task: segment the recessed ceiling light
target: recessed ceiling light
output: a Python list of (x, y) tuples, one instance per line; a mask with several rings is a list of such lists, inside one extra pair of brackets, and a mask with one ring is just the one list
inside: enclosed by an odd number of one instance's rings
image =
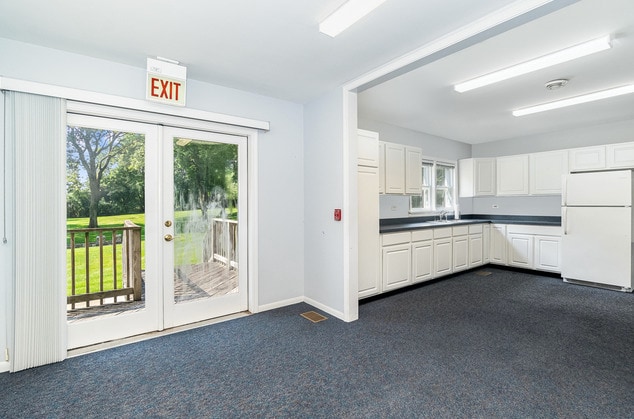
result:
[(570, 106), (609, 98), (627, 94), (634, 93), (634, 83), (626, 86), (604, 90), (570, 98), (519, 109), (512, 112), (513, 116), (522, 116), (536, 113)]
[(602, 37), (580, 44), (507, 68), (454, 85), (454, 89), (459, 92), (464, 92), (505, 80), (548, 67), (611, 48), (610, 34)]
[(319, 26), (319, 31), (332, 37), (336, 36), (386, 1), (387, 0), (349, 0), (338, 9), (326, 18)]

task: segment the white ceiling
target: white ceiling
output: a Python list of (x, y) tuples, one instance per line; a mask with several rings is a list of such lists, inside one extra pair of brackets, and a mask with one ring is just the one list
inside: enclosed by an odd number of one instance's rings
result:
[[(188, 67), (189, 78), (301, 103), (305, 103), (351, 80), (492, 12), (516, 2), (512, 0), (391, 0), (334, 39), (318, 32), (318, 23), (345, 0), (195, 0), (109, 1), (87, 0), (0, 0), (0, 37), (91, 56), (144, 68), (148, 57), (161, 56), (177, 60)], [(525, 134), (536, 130), (550, 130), (579, 123), (577, 116), (561, 112), (555, 116), (526, 117), (521, 123), (506, 114), (511, 107), (542, 101), (540, 85), (551, 78), (571, 77), (571, 84), (560, 92), (548, 92), (552, 97), (607, 85), (618, 80), (634, 81), (629, 75), (633, 68), (632, 21), (634, 17), (634, 0), (583, 0), (579, 3), (428, 65), (416, 71), (360, 93), (360, 116), (461, 141), (476, 143)], [(557, 72), (537, 74), (514, 81), (460, 95), (451, 90), (452, 83), (588, 38), (606, 31), (618, 33), (615, 48), (596, 57), (557, 68)], [(620, 105), (615, 109), (604, 103), (581, 119), (593, 121), (634, 117), (632, 98), (611, 100)], [(628, 52), (626, 59), (615, 57), (623, 51)], [(552, 3), (564, 3), (572, 0), (556, 0)]]
[(142, 1), (126, 0), (0, 0), (0, 37), (78, 53), (145, 68), (147, 56), (159, 56), (177, 60), (187, 67), (190, 78), (302, 103), (306, 102), (348, 81), (509, 3), (514, 0), (390, 0), (338, 37), (332, 38), (317, 31), (319, 22), (346, 1), (342, 0), (149, 0)]
[[(574, 4), (501, 34), (365, 91), (359, 94), (359, 116), (472, 144), (533, 135), (618, 121), (634, 119), (634, 94), (620, 97), (522, 117), (514, 117), (510, 113), (514, 109), (556, 100), (598, 90), (634, 83), (634, 0), (582, 0)], [(452, 90), (454, 84), (595, 38), (609, 33), (613, 36), (612, 49), (469, 92), (459, 93)], [(549, 91), (543, 86), (547, 81), (561, 78), (570, 79), (568, 85), (556, 91)]]

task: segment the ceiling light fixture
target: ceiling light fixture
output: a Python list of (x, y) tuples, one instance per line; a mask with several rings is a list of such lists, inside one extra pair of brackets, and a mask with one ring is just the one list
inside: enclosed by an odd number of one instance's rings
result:
[(634, 84), (624, 86), (605, 90), (583, 95), (561, 100), (524, 108), (512, 111), (512, 114), (517, 117), (565, 107), (614, 97), (627, 94), (634, 93)]
[(461, 83), (455, 85), (454, 89), (461, 93), (515, 77), (588, 55), (611, 48), (610, 34), (602, 37), (580, 44), (513, 66)]
[(563, 87), (568, 83), (568, 79), (555, 79), (557, 80), (552, 80), (546, 83), (545, 84), (545, 88), (549, 90), (555, 90), (559, 89)]
[(319, 31), (332, 37), (336, 36), (366, 15), (385, 2), (387, 0), (349, 0), (319, 24)]

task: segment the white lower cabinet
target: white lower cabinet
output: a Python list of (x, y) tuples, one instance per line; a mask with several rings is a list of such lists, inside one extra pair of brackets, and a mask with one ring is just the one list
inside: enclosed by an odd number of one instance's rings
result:
[(490, 263), (506, 265), (506, 247), (506, 225), (500, 224), (492, 224), (490, 228)]
[(560, 272), (561, 256), (561, 227), (502, 224), (490, 224), (486, 223), (433, 228), (394, 233), (381, 234), (381, 267), (382, 276), (380, 292), (385, 292), (489, 263), (553, 272)]
[(533, 236), (526, 234), (508, 233), (507, 237), (508, 241), (508, 265), (518, 267), (529, 269), (533, 268)]
[(534, 269), (555, 272), (561, 272), (561, 236), (543, 236), (539, 235), (534, 237), (534, 254), (535, 258), (534, 263)]
[(411, 236), (410, 232), (404, 232), (402, 233), (382, 234), (382, 291), (388, 291), (402, 287), (411, 284)]
[(433, 278), (433, 230), (429, 229), (425, 230), (412, 231), (412, 242), (411, 246), (412, 260), (412, 283), (422, 282)]
[(469, 268), (473, 268), (482, 265), (484, 260), (483, 243), (483, 233), (484, 229), (482, 224), (477, 224), (475, 225), (469, 225), (469, 234), (468, 238), (469, 242), (468, 248), (469, 258)]
[(468, 269), (469, 265), (469, 248), (468, 225), (460, 226), (453, 227), (452, 232), (453, 237), (452, 241), (453, 247), (453, 272), (456, 272)]
[(553, 272), (561, 272), (561, 226), (555, 226), (511, 225), (507, 225), (507, 241), (508, 255), (507, 264), (511, 266), (530, 269)]
[(453, 270), (453, 244), (451, 227), (447, 227), (445, 228), (438, 228), (433, 230), (434, 238), (434, 277), (450, 274)]

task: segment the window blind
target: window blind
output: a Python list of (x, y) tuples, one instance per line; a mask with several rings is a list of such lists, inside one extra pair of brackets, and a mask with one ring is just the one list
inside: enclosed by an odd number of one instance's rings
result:
[(62, 99), (15, 92), (5, 92), (5, 139), (12, 154), (14, 172), (7, 193), (13, 197), (13, 220), (9, 220), (9, 240), (13, 239), (14, 271), (12, 285), (13, 294), (12, 329), (10, 342), (9, 367), (12, 372), (63, 360), (66, 355), (65, 210), (65, 103)]

